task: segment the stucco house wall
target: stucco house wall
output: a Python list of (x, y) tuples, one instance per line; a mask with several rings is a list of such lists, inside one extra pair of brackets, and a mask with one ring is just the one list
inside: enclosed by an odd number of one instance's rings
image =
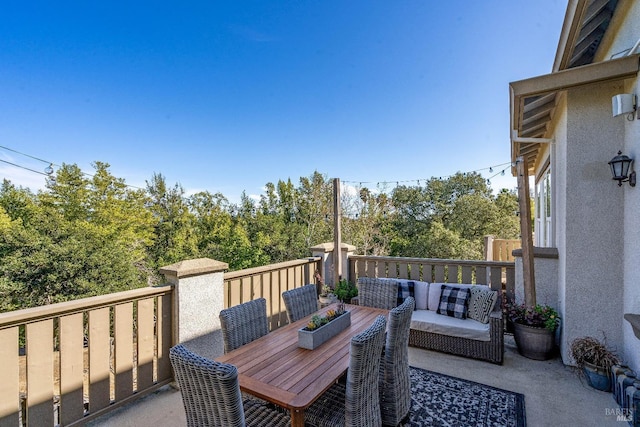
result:
[(623, 232), (621, 225), (624, 218), (622, 209), (611, 209), (612, 205), (622, 207), (624, 193), (611, 178), (608, 162), (620, 149), (624, 149), (624, 133), (620, 125), (611, 115), (611, 97), (622, 90), (621, 82), (610, 82), (579, 87), (567, 91), (566, 185), (564, 194), (566, 209), (564, 220), (565, 239), (558, 252), (564, 252), (565, 256), (562, 260), (565, 285), (565, 309), (562, 342), (563, 360), (567, 360), (568, 344), (576, 337), (587, 335), (600, 337), (604, 334), (609, 344), (622, 348), (622, 306), (624, 287), (622, 240)]
[[(623, 198), (624, 217), (621, 223), (622, 227), (621, 231), (623, 240), (622, 250), (623, 276), (623, 302), (617, 309), (617, 313), (621, 316), (625, 313), (633, 313), (640, 314), (640, 227), (637, 220), (640, 209), (640, 186), (633, 188), (624, 183), (620, 192)], [(620, 2), (597, 56), (598, 61), (606, 60), (612, 57), (618, 57), (623, 52), (633, 47), (640, 40), (640, 2), (636, 1)], [(625, 114), (612, 119), (617, 126), (622, 140), (620, 149), (632, 159), (640, 160), (640, 122), (637, 112), (633, 120), (628, 120)], [(616, 349), (623, 357), (625, 362), (631, 366), (636, 372), (640, 372), (640, 341), (635, 336), (629, 323), (624, 320), (621, 326), (622, 342)], [(639, 95), (639, 85), (637, 76), (635, 79), (628, 79), (621, 83), (618, 93), (631, 93)]]
[[(580, 85), (567, 84), (558, 90), (555, 106), (546, 136), (553, 141), (536, 155), (535, 176), (540, 176), (546, 160), (550, 159), (552, 194), (553, 245), (558, 251), (556, 284), (549, 284), (548, 273), (540, 274), (536, 265), (536, 286), (543, 298), (549, 298), (555, 286), (557, 294), (557, 306), (563, 319), (560, 341), (563, 361), (572, 365), (568, 346), (575, 337), (590, 335), (600, 338), (604, 335), (608, 344), (616, 349), (631, 368), (640, 373), (640, 343), (623, 317), (626, 312), (640, 314), (640, 227), (637, 220), (640, 209), (640, 184), (634, 188), (625, 183), (620, 187), (612, 179), (607, 162), (620, 151), (640, 162), (640, 115), (612, 117), (611, 97), (621, 93), (632, 93), (639, 96), (640, 86), (637, 74), (627, 79), (601, 79), (596, 83)], [(640, 1), (622, 1), (606, 4), (616, 9), (592, 62), (596, 63), (624, 57), (631, 51), (636, 54), (640, 53)], [(581, 24), (581, 14), (570, 14), (582, 8), (585, 3), (570, 3), (556, 58), (555, 71), (565, 71), (564, 55), (572, 55), (574, 29)], [(541, 76), (532, 85), (552, 85), (563, 80)], [(572, 75), (587, 82), (590, 76), (586, 68)], [(526, 84), (515, 87), (524, 99), (529, 88)], [(590, 70), (605, 70), (601, 67)]]
[[(566, 95), (562, 95), (558, 104), (553, 125), (553, 142), (550, 148), (551, 160), (551, 173), (552, 189), (553, 223), (555, 247), (558, 248), (557, 285), (558, 308), (560, 316), (564, 319), (566, 315), (566, 276), (567, 272), (566, 265), (566, 252), (560, 249), (565, 247), (566, 237), (566, 211), (567, 173), (566, 169), (567, 145), (567, 104)], [(568, 353), (563, 338), (566, 334), (564, 332), (564, 320), (560, 334), (560, 351), (564, 363), (568, 363)]]

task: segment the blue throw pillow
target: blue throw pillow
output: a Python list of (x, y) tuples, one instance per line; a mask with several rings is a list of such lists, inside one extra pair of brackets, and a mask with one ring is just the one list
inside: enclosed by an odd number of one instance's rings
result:
[(457, 288), (445, 285), (441, 285), (442, 292), (441, 293), (440, 302), (437, 311), (437, 313), (461, 319), (466, 319), (467, 314), (470, 291), (468, 288)]
[(398, 288), (397, 305), (401, 305), (407, 297), (411, 296), (415, 298), (414, 291), (415, 283), (412, 281), (398, 281)]

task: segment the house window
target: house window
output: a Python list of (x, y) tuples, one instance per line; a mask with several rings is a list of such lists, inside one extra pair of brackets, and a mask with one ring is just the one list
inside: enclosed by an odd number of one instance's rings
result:
[(541, 179), (536, 183), (535, 198), (535, 245), (542, 247), (552, 247), (552, 212), (551, 181), (551, 176), (550, 169), (547, 169), (542, 175)]

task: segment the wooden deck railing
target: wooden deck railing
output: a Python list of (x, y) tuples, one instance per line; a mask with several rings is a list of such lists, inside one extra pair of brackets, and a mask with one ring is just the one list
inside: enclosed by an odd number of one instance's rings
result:
[(400, 278), (439, 283), (455, 283), (484, 284), (489, 285), (492, 289), (504, 292), (507, 301), (513, 301), (515, 294), (515, 262), (505, 262), (474, 260), (457, 260), (414, 258), (371, 256), (361, 256), (355, 255), (349, 257), (349, 266), (350, 278), (354, 283), (359, 276)]
[(522, 244), (520, 239), (497, 239), (490, 235), (484, 236), (484, 256), (486, 261), (495, 261), (514, 262), (515, 260), (513, 255), (513, 251), (521, 248)]
[(321, 258), (317, 257), (284, 262), (265, 266), (224, 273), (225, 293), (225, 307), (229, 307), (258, 298), (263, 297), (267, 300), (267, 312), (271, 331), (287, 323), (286, 310), (281, 296), (282, 292), (308, 284), (315, 283), (314, 274), (316, 270), (322, 271)]
[(171, 308), (172, 286), (140, 289), (0, 314), (0, 426), (45, 426), (81, 424), (151, 392), (171, 381), (172, 377), (168, 354), (171, 343)]
[(521, 240), (517, 239), (493, 239), (493, 250), (492, 261), (500, 261), (513, 262), (515, 257), (512, 254), (513, 250), (520, 249), (521, 247)]
[[(31, 426), (80, 425), (147, 394), (173, 381), (167, 353), (171, 345), (173, 324), (172, 311), (173, 285), (154, 288), (146, 288), (0, 314), (0, 426)], [(508, 297), (513, 296), (514, 276), (514, 263), (506, 262), (471, 261), (363, 256), (350, 256), (349, 261), (350, 279), (355, 282), (358, 276), (396, 277), (434, 282), (485, 283), (496, 289), (503, 289)], [(271, 331), (287, 323), (286, 312), (281, 295), (284, 291), (315, 282), (314, 271), (323, 271), (322, 258), (317, 257), (280, 263), (262, 267), (224, 273), (224, 306), (228, 307), (260, 297), (266, 298)]]
[[(155, 288), (146, 288), (0, 314), (0, 426), (31, 426), (80, 425), (147, 394), (171, 382), (172, 376), (168, 353), (172, 338), (172, 285)], [(288, 321), (281, 297), (283, 291), (314, 282), (314, 272), (321, 269), (321, 258), (311, 258), (238, 271), (224, 273), (225, 307), (261, 297), (267, 298), (271, 329), (275, 329)]]

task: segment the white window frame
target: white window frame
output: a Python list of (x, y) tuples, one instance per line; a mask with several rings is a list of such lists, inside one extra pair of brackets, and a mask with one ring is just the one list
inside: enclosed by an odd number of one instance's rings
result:
[(553, 214), (552, 203), (553, 198), (552, 195), (551, 169), (548, 167), (541, 175), (539, 180), (537, 180), (535, 187), (535, 245), (541, 247), (551, 247), (553, 242), (552, 237), (552, 218)]

